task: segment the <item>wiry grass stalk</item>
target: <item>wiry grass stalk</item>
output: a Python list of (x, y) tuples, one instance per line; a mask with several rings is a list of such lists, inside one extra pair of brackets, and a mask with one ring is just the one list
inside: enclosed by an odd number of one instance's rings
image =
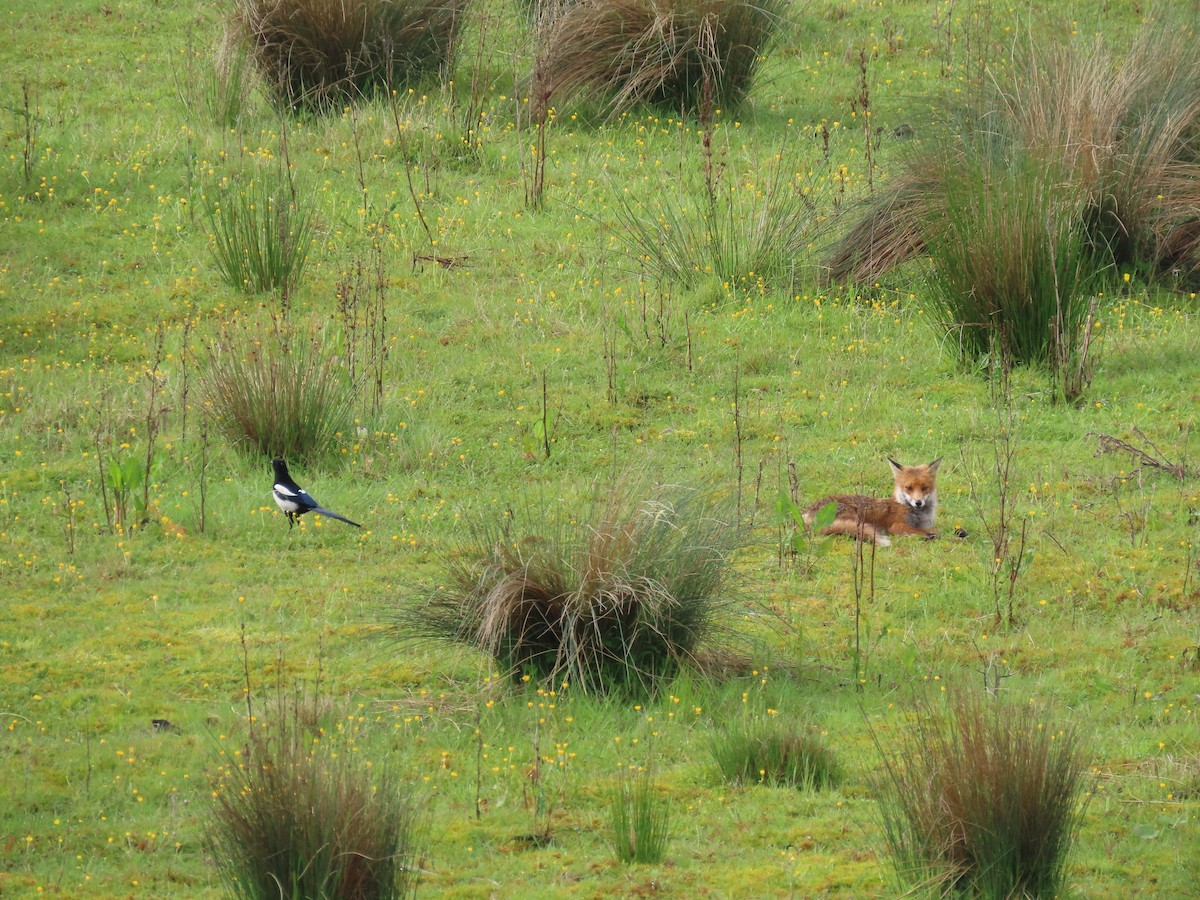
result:
[(310, 460), (330, 448), (338, 431), (350, 420), (354, 395), (353, 386), (338, 359), (326, 352), (322, 339), (282, 324), (261, 334), (228, 332), (212, 344), (201, 377), (201, 390), (208, 411), (219, 430), (235, 445), (247, 447), (257, 454)]
[(611, 795), (609, 806), (609, 837), (617, 858), (624, 863), (658, 863), (663, 859), (670, 837), (670, 801), (657, 793), (649, 772), (637, 774), (624, 773)]
[(581, 0), (549, 9), (543, 7), (540, 45), (544, 48), (537, 67), (542, 82), (534, 91), (544, 103), (561, 107), (583, 93), (597, 93), (608, 98), (607, 108), (612, 114), (639, 102), (648, 102), (672, 112), (699, 110), (706, 91), (721, 108), (733, 108), (748, 93), (760, 60), (781, 27), (789, 5), (788, 0)]
[(446, 585), (400, 615), (399, 622), (421, 636), (460, 642), (487, 652), (505, 672), (566, 680), (582, 692), (644, 694), (692, 660), (698, 648), (718, 635), (731, 602), (729, 558), (745, 537), (733, 521), (733, 511), (711, 494), (667, 485), (643, 494), (627, 482), (597, 492), (592, 514), (574, 523), (561, 514), (532, 511), (526, 534), (514, 535), (507, 520), (479, 530), (473, 545), (451, 557)]
[(875, 735), (885, 766), (877, 784), (884, 837), (901, 882), (935, 888), (942, 895), (958, 894), (1000, 898), (1016, 896), (1049, 897), (1060, 894), (1065, 882), (1067, 859), (1078, 830), (1086, 800), (1085, 778), (1088, 768), (1075, 727), (1055, 729), (1030, 705), (961, 697), (944, 713), (921, 706), (913, 723), (903, 726), (889, 751)]
[(204, 81), (205, 103), (212, 121), (226, 129), (235, 128), (241, 120), (251, 95), (257, 84), (249, 52), (244, 43), (238, 40), (235, 33), (227, 29), (216, 55), (212, 69)]

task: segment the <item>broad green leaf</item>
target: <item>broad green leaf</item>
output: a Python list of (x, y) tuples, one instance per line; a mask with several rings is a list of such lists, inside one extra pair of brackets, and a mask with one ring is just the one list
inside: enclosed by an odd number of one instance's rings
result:
[(814, 518), (813, 527), (814, 531), (818, 531), (832, 524), (837, 515), (837, 505), (835, 501), (830, 501), (820, 508)]
[(776, 509), (780, 517), (783, 522), (792, 522), (798, 525), (803, 525), (802, 511), (790, 498), (786, 492), (780, 490), (776, 503)]
[(138, 485), (142, 482), (143, 473), (138, 458), (131, 454), (125, 461), (123, 468), (123, 476), (125, 485), (131, 488)]

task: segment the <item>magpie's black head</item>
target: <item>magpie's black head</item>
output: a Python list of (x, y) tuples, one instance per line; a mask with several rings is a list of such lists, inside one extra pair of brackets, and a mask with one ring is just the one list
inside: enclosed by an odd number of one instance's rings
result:
[(276, 477), (288, 477), (288, 471), (286, 461), (282, 458), (275, 458), (271, 460)]

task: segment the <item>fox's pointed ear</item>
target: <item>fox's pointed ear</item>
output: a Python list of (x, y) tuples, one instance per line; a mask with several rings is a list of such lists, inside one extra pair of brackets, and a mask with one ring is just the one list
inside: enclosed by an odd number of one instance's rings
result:
[(890, 457), (886, 457), (894, 473), (899, 473), (900, 470), (904, 468), (902, 465)]
[(939, 457), (927, 465), (927, 469), (929, 470), (930, 474), (936, 474), (942, 460), (942, 457)]

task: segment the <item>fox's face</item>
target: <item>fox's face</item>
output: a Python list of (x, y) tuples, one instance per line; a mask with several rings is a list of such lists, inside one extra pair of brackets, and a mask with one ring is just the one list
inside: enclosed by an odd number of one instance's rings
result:
[(889, 458), (888, 460), (894, 474), (895, 482), (894, 496), (897, 501), (915, 509), (922, 509), (935, 503), (935, 480), (940, 461), (940, 457), (929, 464), (918, 466), (904, 466)]

